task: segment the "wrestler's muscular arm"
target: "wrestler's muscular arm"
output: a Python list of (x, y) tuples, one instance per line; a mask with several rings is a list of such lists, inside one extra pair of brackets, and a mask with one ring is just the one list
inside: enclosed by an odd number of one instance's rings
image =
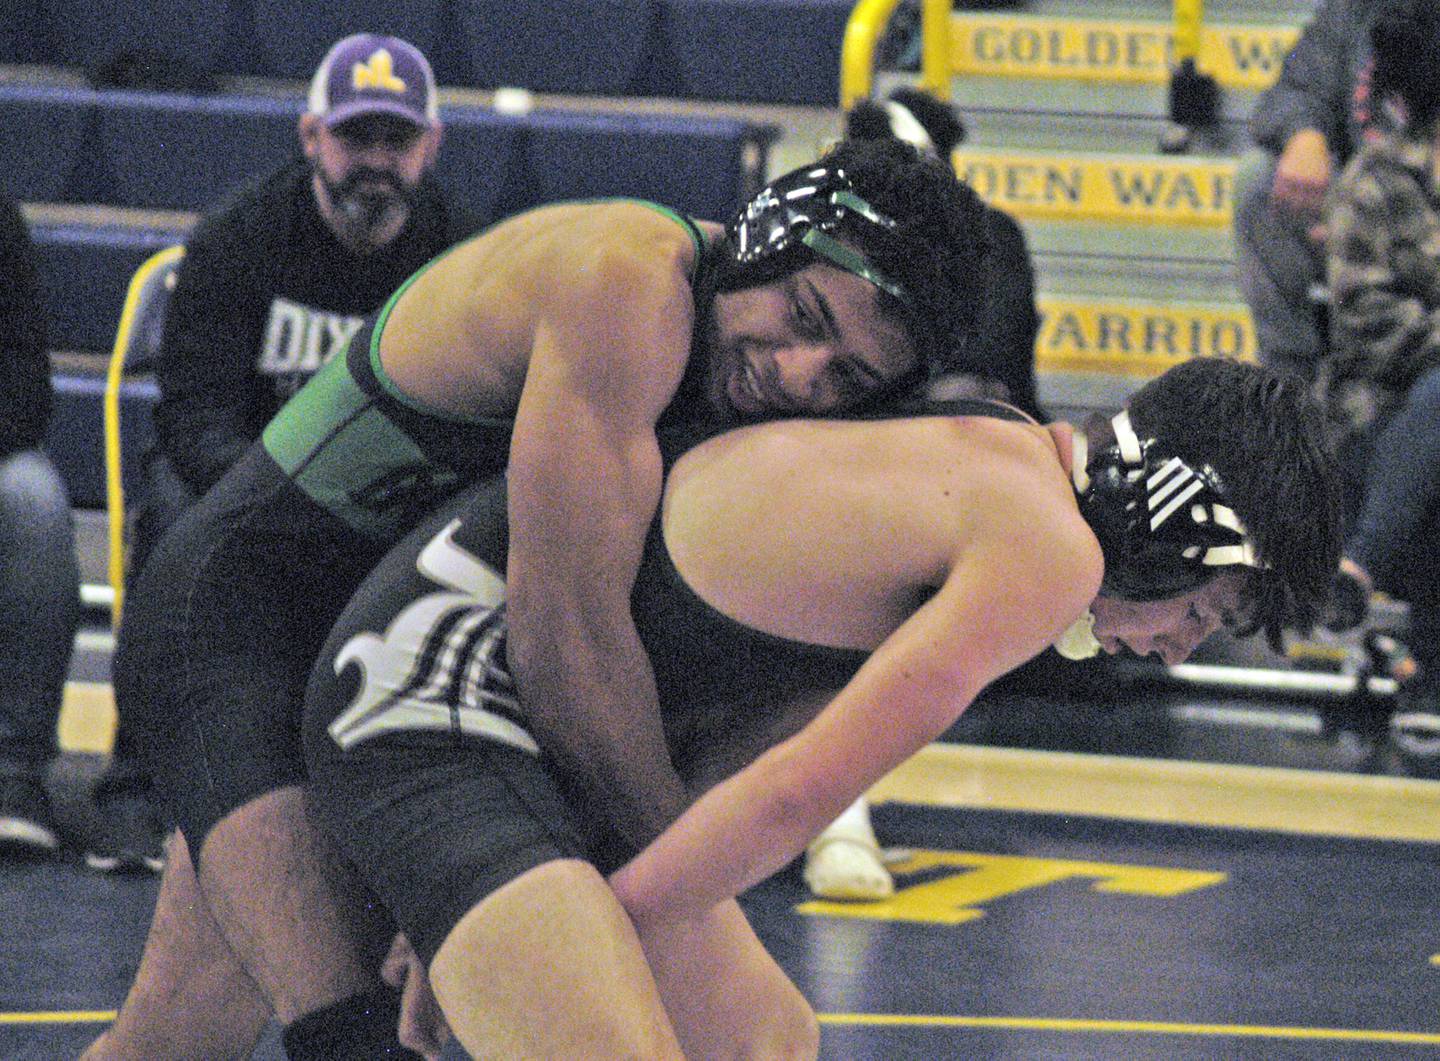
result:
[[(649, 523), (660, 498), (662, 467), (654, 426), (679, 383), (689, 351), (693, 306), (685, 271), (662, 253), (629, 254), (613, 248), (597, 250), (566, 279), (563, 305), (544, 316), (538, 331), (512, 441), (509, 487), (510, 547), (508, 565), (509, 655), (516, 683), (538, 741), (580, 787), (587, 804), (637, 851), (663, 831), (691, 801), (665, 746), (653, 674), (631, 617), (630, 597)], [(808, 1003), (765, 950), (732, 900), (686, 923), (654, 926), (639, 933), (648, 961), (686, 1056), (814, 1058), (819, 1031)]]
[(580, 787), (586, 802), (637, 850), (660, 833), (689, 802), (667, 752), (652, 672), (631, 617), (630, 598), (647, 529), (659, 500), (662, 472), (654, 424), (679, 384), (689, 350), (693, 305), (680, 256), (621, 242), (581, 249), (555, 286), (556, 302), (541, 313), (513, 436), (509, 481), (510, 548), (508, 566), (509, 654), (525, 709), (541, 745)]

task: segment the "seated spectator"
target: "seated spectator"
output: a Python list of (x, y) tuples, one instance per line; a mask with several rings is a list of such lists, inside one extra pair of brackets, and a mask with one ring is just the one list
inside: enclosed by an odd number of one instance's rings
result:
[(1330, 198), (1327, 215), (1333, 346), (1318, 382), (1348, 477), (1349, 518), (1343, 571), (1363, 591), (1375, 586), (1410, 604), (1409, 645), (1422, 674), (1402, 690), (1402, 708), (1395, 716), (1397, 742), (1415, 757), (1416, 767), (1440, 777), (1440, 565), (1435, 564), (1440, 531), (1440, 202), (1434, 193), (1440, 166), (1440, 0), (1381, 0), (1370, 32), (1375, 58), (1373, 86), (1378, 104), (1393, 104), (1404, 125), (1364, 146), (1342, 173)]
[(1242, 157), (1236, 179), (1234, 224), (1239, 284), (1254, 320), (1262, 362), (1312, 380), (1326, 348), (1322, 285), (1325, 273), (1321, 208), (1335, 168), (1345, 164), (1365, 138), (1386, 125), (1385, 113), (1372, 105), (1369, 77), (1370, 53), (1368, 27), (1378, 0), (1322, 0), (1284, 62), (1278, 82), (1260, 96), (1251, 118), (1251, 133), (1257, 147)]
[(46, 773), (57, 752), (57, 726), (79, 614), (79, 585), (70, 502), (58, 471), (40, 447), (49, 422), (52, 401), (46, 331), (33, 249), (23, 217), (14, 201), (0, 197), (0, 617), (0, 781), (0, 857), (44, 855), (56, 851), (60, 843), (46, 791)]
[[(156, 374), (161, 396), (155, 412), (156, 447), (146, 456), (131, 561), (132, 578), (168, 525), (227, 471), (286, 400), (359, 330), (365, 318), (409, 276), (467, 232), (431, 176), (441, 138), (435, 82), (427, 59), (410, 44), (397, 39), (360, 33), (335, 43), (315, 73), (297, 134), (303, 156), (248, 185), (199, 223), (189, 239), (167, 312)], [(141, 865), (159, 868), (161, 832), (149, 805), (148, 780), (136, 765), (129, 727), (121, 717), (115, 760), (95, 792), (103, 828), (87, 841), (87, 861), (98, 870)]]

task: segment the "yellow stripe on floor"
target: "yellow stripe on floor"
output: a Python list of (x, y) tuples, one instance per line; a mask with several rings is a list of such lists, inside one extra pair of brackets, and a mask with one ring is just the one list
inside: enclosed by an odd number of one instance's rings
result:
[(112, 688), (108, 683), (69, 681), (66, 686), (59, 722), (58, 737), (60, 747), (63, 751), (96, 754), (107, 754), (113, 746), (117, 718)]
[(1089, 816), (1167, 824), (1240, 828), (1284, 833), (1440, 843), (1440, 781), (1341, 773), (938, 743), (925, 749), (879, 782), (869, 794), (875, 802), (895, 801), (920, 805)]
[(102, 1023), (112, 1022), (117, 1017), (117, 1010), (105, 1011), (48, 1011), (0, 1013), (0, 1025)]
[(848, 1014), (822, 1013), (817, 1015), (821, 1025), (836, 1026), (848, 1025), (1025, 1030), (1119, 1034), (1149, 1034), (1321, 1041), (1367, 1042), (1415, 1045), (1440, 1045), (1440, 1034), (1397, 1030), (1179, 1023), (1175, 1022), (1046, 1018), (889, 1014)]
[[(1166, 22), (968, 13), (955, 13), (951, 22), (950, 56), (954, 75), (1071, 79), (1096, 83), (1167, 84), (1174, 61), (1174, 26)], [(1298, 26), (1213, 24), (1201, 27), (1197, 67), (1226, 88), (1261, 91), (1278, 79), (1282, 61), (1299, 36)]]

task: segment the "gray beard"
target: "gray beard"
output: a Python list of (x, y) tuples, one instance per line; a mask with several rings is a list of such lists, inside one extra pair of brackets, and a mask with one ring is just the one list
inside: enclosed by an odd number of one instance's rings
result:
[(361, 172), (352, 174), (341, 182), (332, 182), (317, 168), (316, 173), (326, 192), (336, 215), (356, 242), (373, 243), (375, 234), (395, 217), (412, 208), (417, 197), (416, 189), (405, 187), (390, 174), (382, 175), (388, 185), (388, 191), (378, 192), (357, 187), (361, 181), (373, 175)]

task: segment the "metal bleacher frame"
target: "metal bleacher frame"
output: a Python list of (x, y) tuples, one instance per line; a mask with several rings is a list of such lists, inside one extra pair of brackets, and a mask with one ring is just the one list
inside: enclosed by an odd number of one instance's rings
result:
[(175, 274), (184, 255), (184, 246), (179, 244), (164, 248), (147, 258), (130, 279), (107, 368), (103, 398), (103, 424), (107, 530), (107, 575), (112, 625), (118, 628), (122, 610), (127, 569), (129, 516), (126, 500), (124, 428), (122, 398), (127, 376), (148, 371), (158, 350), (166, 303), (175, 281)]

